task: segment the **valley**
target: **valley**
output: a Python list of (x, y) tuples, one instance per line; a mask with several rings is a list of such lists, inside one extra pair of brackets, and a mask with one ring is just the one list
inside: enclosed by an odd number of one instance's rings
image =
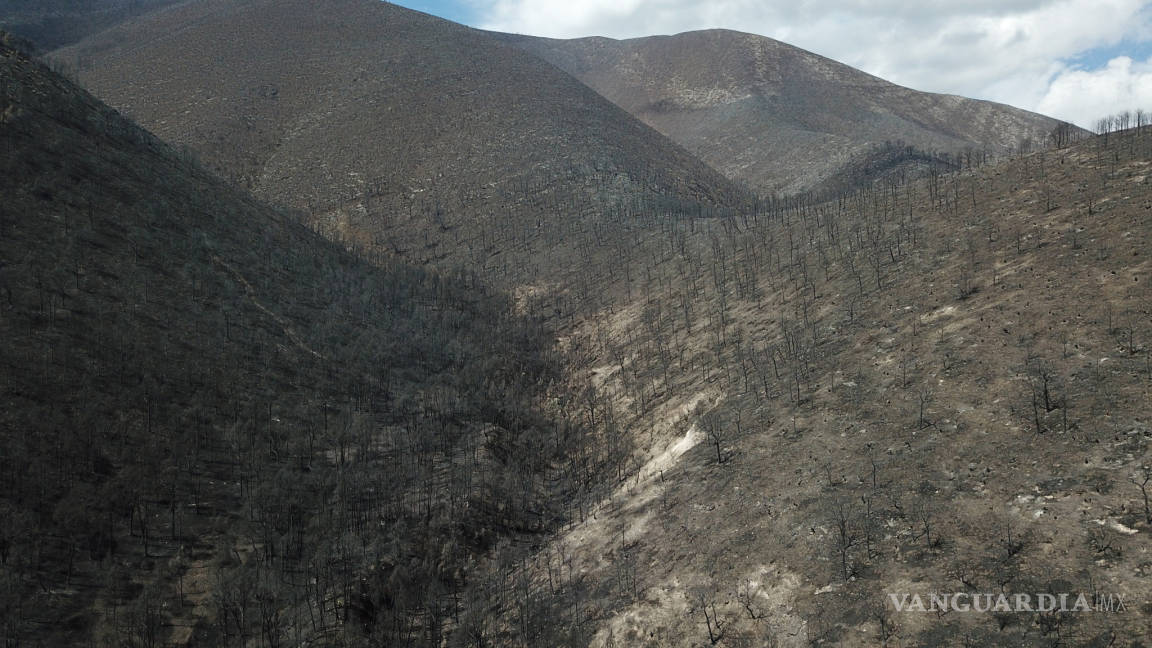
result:
[[(716, 31), (632, 41), (537, 39), (481, 32), (385, 3), (199, 0), (145, 14), (50, 54), (48, 63), (77, 77), (85, 91), (7, 37), (0, 51), (0, 267), (2, 508), (0, 630), (11, 645), (238, 646), (1139, 646), (1150, 640), (1152, 302), (1146, 241), (1152, 236), (1152, 125), (1127, 113), (1096, 135), (1017, 109), (906, 90), (769, 39)], [(1124, 608), (1076, 615), (1042, 610), (938, 613), (894, 608), (891, 596), (945, 592), (1108, 596)], [(698, 52), (754, 52), (761, 62), (750, 81), (721, 66), (667, 58), (694, 41)], [(728, 95), (778, 92), (789, 111), (762, 113), (759, 100)]]

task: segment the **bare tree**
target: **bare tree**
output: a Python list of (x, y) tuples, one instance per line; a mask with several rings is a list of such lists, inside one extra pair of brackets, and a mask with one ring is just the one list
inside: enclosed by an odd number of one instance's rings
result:
[(1140, 489), (1142, 495), (1145, 515), (1146, 520), (1148, 524), (1152, 524), (1152, 504), (1150, 506), (1149, 485), (1152, 480), (1152, 466), (1144, 465), (1139, 473), (1135, 474), (1130, 477), (1130, 481)]
[(841, 576), (844, 581), (848, 581), (850, 577), (854, 575), (855, 569), (852, 558), (855, 548), (860, 542), (860, 537), (857, 528), (857, 522), (850, 509), (849, 503), (843, 499), (836, 503), (833, 513), (832, 521), (834, 529), (834, 540), (836, 553), (839, 559)]
[(723, 627), (715, 607), (715, 592), (710, 588), (700, 586), (689, 598), (690, 602), (697, 607), (704, 618), (709, 640), (712, 645), (717, 644), (722, 637)]
[(1066, 148), (1071, 142), (1074, 131), (1074, 127), (1069, 122), (1061, 122), (1050, 132), (1049, 137), (1054, 147), (1058, 149)]
[(736, 599), (745, 610), (751, 620), (756, 621), (763, 619), (764, 614), (756, 609), (754, 605), (757, 595), (757, 588), (750, 583), (743, 583), (737, 588), (736, 595)]
[(715, 412), (710, 412), (701, 417), (701, 424), (716, 452), (716, 460), (718, 464), (724, 463), (726, 458), (723, 452), (723, 445), (726, 439), (726, 433), (723, 425)]
[(933, 424), (926, 416), (928, 404), (932, 402), (934, 394), (931, 390), (925, 387), (918, 391), (918, 429), (923, 429)]

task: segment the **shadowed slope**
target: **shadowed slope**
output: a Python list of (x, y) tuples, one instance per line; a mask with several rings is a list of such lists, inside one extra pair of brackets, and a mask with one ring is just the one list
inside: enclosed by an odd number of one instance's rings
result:
[(451, 614), (471, 614), (465, 576), (502, 539), (547, 531), (556, 521), (568, 480), (555, 477), (570, 449), (591, 481), (579, 427), (541, 446), (552, 421), (537, 408), (546, 389), (560, 395), (552, 338), (514, 314), (510, 300), (474, 282), (456, 281), (401, 264), (368, 265), (303, 227), (292, 214), (268, 207), (219, 180), (23, 53), (0, 43), (0, 364), (0, 635), (13, 645), (210, 645), (320, 643), (338, 634), (345, 645), (387, 645), (421, 635), (421, 645), (439, 645), (442, 622)]
[(46, 51), (70, 44), (122, 22), (181, 0), (87, 0), (80, 2), (73, 0), (0, 0), (0, 26), (12, 33), (31, 40), (42, 50)]

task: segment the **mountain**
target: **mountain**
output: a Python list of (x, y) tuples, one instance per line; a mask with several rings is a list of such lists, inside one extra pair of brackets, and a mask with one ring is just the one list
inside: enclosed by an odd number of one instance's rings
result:
[(630, 113), (687, 148), (727, 176), (760, 190), (790, 193), (839, 184), (860, 173), (877, 147), (899, 143), (919, 151), (889, 159), (887, 165), (915, 162), (926, 152), (955, 154), (968, 149), (996, 154), (1044, 145), (1059, 121), (997, 103), (915, 91), (895, 85), (834, 61), (766, 37), (726, 30), (705, 30), (673, 35), (620, 40), (597, 37), (561, 40), (504, 34), (501, 38), (564, 69)]
[[(375, 0), (209, 0), (178, 5), (115, 28), (58, 53), (57, 59), (71, 62), (92, 92), (175, 145), (187, 145), (210, 167), (268, 200), (307, 211), (315, 227), (349, 244), (448, 266), (475, 266), (496, 255), (514, 265), (540, 257), (539, 235), (557, 238), (589, 216), (637, 210), (713, 213), (750, 205), (751, 194), (554, 66), (476, 30)], [(533, 251), (493, 247), (488, 241), (492, 228), (511, 228), (524, 234), (521, 244)]]
[(298, 215), (268, 206), (235, 189), (16, 48), (0, 33), (0, 321), (0, 611), (0, 633), (9, 645), (302, 645), (339, 641), (360, 645), (437, 645), (447, 619), (485, 613), (487, 598), (477, 591), (486, 560), (516, 561), (513, 549), (557, 525), (568, 505), (596, 494), (602, 452), (588, 446), (583, 426), (545, 408), (544, 402), (567, 397), (560, 369), (567, 364), (548, 333), (516, 313), (513, 300), (470, 279), (454, 279), (398, 263), (368, 264), (299, 224)]
[[(300, 179), (337, 158), (321, 137), (307, 140), (290, 164), (264, 129), (276, 124), (273, 109), (228, 109), (259, 117), (239, 151), (186, 138), (179, 154), (31, 62), (0, 86), (0, 622), (19, 629), (18, 642), (56, 644), (535, 646), (1140, 646), (1152, 642), (1147, 536), (1152, 533), (1152, 365), (1148, 252), (1152, 209), (1152, 127), (1070, 143), (993, 164), (979, 154), (955, 173), (940, 173), (942, 156), (892, 142), (827, 172), (818, 189), (866, 171), (877, 179), (827, 200), (818, 193), (764, 197), (752, 209), (684, 194), (693, 182), (675, 182), (651, 158), (593, 173), (535, 176), (540, 182), (460, 193), (473, 179), (532, 152), (501, 151), (483, 163), (443, 161), (485, 128), (434, 104), (467, 78), (394, 89), (406, 100), (393, 121), (414, 130), (420, 143), (394, 159), (401, 168), (422, 168), (429, 127), (404, 111), (425, 110), (450, 127), (429, 166), (444, 173), (408, 203), (377, 187), (343, 193)], [(347, 3), (328, 4), (333, 17), (277, 23), (276, 6), (205, 2), (166, 9), (149, 19), (170, 29), (105, 43), (113, 52), (141, 48), (181, 69), (166, 46), (147, 49), (184, 31), (225, 34), (210, 9), (259, 7), (310, 61), (333, 56), (294, 30), (294, 24), (355, 35)], [(443, 32), (505, 56), (491, 38), (387, 6), (351, 13), (413, 20), (411, 31), (388, 33), (460, 56)], [(196, 87), (229, 87), (235, 70), (207, 67), (204, 81), (143, 96), (182, 96), (150, 119), (181, 121), (235, 95), (197, 94)], [(329, 245), (195, 164), (195, 152), (311, 220), (347, 245)], [(1040, 596), (1088, 597), (1093, 613), (1038, 609)], [(970, 609), (932, 612), (893, 604), (944, 596)], [(280, 138), (323, 127), (328, 112), (275, 131)], [(591, 139), (580, 155), (633, 159)], [(277, 102), (287, 75), (248, 99)], [(514, 127), (536, 113), (500, 125), (522, 146), (535, 141)], [(397, 256), (454, 268), (452, 273), (406, 265)], [(509, 281), (510, 295), (487, 288), (478, 276)], [(379, 269), (344, 248), (361, 246)], [(913, 181), (906, 165), (935, 171)], [(237, 39), (258, 21), (237, 19)], [(188, 37), (202, 47), (242, 46)]]
[(11, 33), (30, 40), (42, 51), (49, 51), (75, 42), (125, 21), (179, 1), (175, 0), (86, 0), (79, 2), (72, 0), (0, 0), (0, 27)]
[[(895, 176), (829, 201), (796, 197), (769, 203), (758, 215), (696, 222), (695, 230), (652, 230), (632, 256), (631, 301), (587, 317), (587, 334), (598, 353), (588, 372), (600, 395), (594, 412), (630, 433), (636, 452), (607, 500), (554, 535), (519, 570), (538, 586), (535, 617), (510, 610), (495, 627), (518, 627), (516, 646), (925, 646), (1145, 646), (1152, 640), (1152, 594), (1147, 546), (1152, 527), (1152, 398), (1152, 277), (1147, 242), (1152, 234), (1152, 126), (988, 165), (906, 182)], [(557, 628), (592, 637), (581, 641), (556, 641)]]

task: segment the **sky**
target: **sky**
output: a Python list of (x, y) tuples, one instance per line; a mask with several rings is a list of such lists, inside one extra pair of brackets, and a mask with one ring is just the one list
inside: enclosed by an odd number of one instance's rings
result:
[(1091, 129), (1100, 117), (1125, 110), (1152, 110), (1152, 0), (488, 0), (399, 0), (399, 4), (475, 27), (540, 36), (568, 38), (592, 35), (625, 38), (712, 28), (726, 28), (768, 36), (842, 62), (901, 85), (927, 91), (948, 93), (997, 101), (1061, 118)]

